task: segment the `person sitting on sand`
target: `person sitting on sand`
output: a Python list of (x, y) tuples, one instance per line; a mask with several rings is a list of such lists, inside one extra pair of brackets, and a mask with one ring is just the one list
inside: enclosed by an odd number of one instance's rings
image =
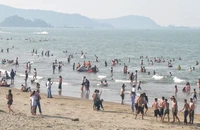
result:
[(21, 90), (23, 92), (27, 92), (29, 90), (26, 88), (27, 87), (22, 84), (21, 87), (20, 91)]
[(99, 111), (100, 110), (100, 106), (104, 112), (103, 104), (102, 106), (103, 100), (102, 98), (101, 100), (97, 100), (94, 104), (95, 110)]
[(3, 80), (3, 81), (2, 85), (6, 86), (7, 84), (6, 80)]

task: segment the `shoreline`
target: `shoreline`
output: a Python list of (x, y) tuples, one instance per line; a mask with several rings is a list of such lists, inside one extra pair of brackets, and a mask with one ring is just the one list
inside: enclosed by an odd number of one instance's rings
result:
[[(149, 107), (146, 117), (145, 115), (143, 121), (140, 114), (137, 119), (134, 119), (135, 115), (130, 111), (130, 105), (122, 105), (118, 103), (110, 102), (107, 101), (103, 102), (104, 107), (105, 111), (96, 111), (92, 110), (93, 101), (91, 100), (84, 99), (66, 96), (53, 95), (53, 99), (46, 98), (46, 94), (41, 93), (41, 104), (43, 115), (32, 116), (30, 112), (29, 98), (30, 94), (26, 92), (22, 92), (15, 88), (0, 88), (0, 96), (3, 100), (0, 101), (0, 120), (2, 129), (20, 129), (21, 126), (25, 129), (73, 129), (89, 130), (98, 129), (115, 129), (145, 129), (143, 130), (156, 129), (163, 130), (167, 129), (182, 130), (200, 129), (200, 121), (200, 115), (195, 113), (194, 124), (192, 125), (183, 125), (183, 113), (179, 111), (178, 115), (182, 123), (161, 123), (158, 117), (158, 121), (155, 120), (155, 117), (153, 117), (153, 108)], [(5, 95), (7, 94), (8, 89), (11, 89), (14, 97), (14, 101), (11, 107), (15, 112), (15, 115), (7, 114), (7, 108)], [(77, 119), (80, 121), (71, 121)], [(172, 116), (170, 111), (170, 113), (170, 119)], [(152, 122), (154, 124), (152, 129)]]

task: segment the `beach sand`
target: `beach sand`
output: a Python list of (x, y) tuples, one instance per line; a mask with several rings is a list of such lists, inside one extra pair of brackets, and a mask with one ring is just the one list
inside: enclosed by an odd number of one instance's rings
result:
[[(30, 102), (29, 97), (30, 93), (22, 92), (16, 89), (12, 89), (14, 100), (13, 104), (11, 108), (15, 111), (15, 115), (9, 114), (8, 115), (6, 95), (9, 88), (0, 88), (0, 130), (35, 130), (33, 129), (41, 130), (168, 130), (166, 129), (175, 130), (200, 130), (200, 115), (195, 115), (194, 124), (192, 125), (183, 125), (183, 114), (179, 111), (178, 115), (182, 123), (161, 123), (158, 118), (157, 122), (153, 116), (153, 110), (151, 107), (147, 113), (149, 115), (145, 116), (143, 121), (140, 114), (137, 119), (134, 119), (135, 115), (130, 112), (130, 105), (123, 105), (115, 103), (105, 102), (103, 103), (105, 111), (95, 111), (92, 109), (93, 101), (69, 97), (59, 96), (53, 95), (54, 98), (51, 99), (47, 98), (45, 94), (41, 94), (42, 100), (41, 98), (42, 115), (37, 114), (37, 116), (32, 116), (30, 112)], [(79, 119), (79, 121), (72, 121), (75, 119)], [(172, 116), (170, 112), (170, 117), (172, 120)]]

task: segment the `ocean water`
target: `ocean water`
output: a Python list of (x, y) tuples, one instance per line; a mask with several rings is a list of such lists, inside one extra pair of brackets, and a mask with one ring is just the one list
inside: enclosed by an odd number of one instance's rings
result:
[[(20, 88), (20, 84), (24, 84), (24, 76), (25, 66), (27, 62), (32, 62), (32, 73), (29, 74), (29, 81), (28, 86), (35, 90), (35, 85), (30, 83), (33, 75), (33, 68), (37, 68), (38, 80), (41, 86), (41, 92), (46, 93), (46, 88), (45, 83), (49, 77), (54, 82), (52, 88), (53, 94), (58, 94), (58, 79), (60, 75), (63, 77), (62, 95), (83, 98), (92, 99), (92, 94), (95, 88), (102, 90), (102, 98), (107, 101), (116, 102), (120, 103), (121, 99), (119, 93), (122, 85), (124, 82), (126, 86), (125, 103), (130, 105), (130, 93), (131, 87), (130, 83), (127, 79), (127, 75), (123, 73), (123, 68), (124, 62), (128, 67), (128, 72), (133, 72), (138, 69), (138, 80), (142, 81), (142, 91), (138, 91), (137, 94), (145, 92), (148, 96), (150, 101), (149, 107), (155, 98), (161, 99), (162, 95), (169, 99), (174, 93), (174, 86), (178, 85), (178, 94), (177, 98), (180, 110), (183, 106), (183, 100), (192, 97), (192, 93), (188, 94), (182, 93), (182, 88), (185, 86), (186, 82), (190, 82), (191, 86), (191, 93), (195, 88), (199, 94), (197, 83), (200, 76), (200, 65), (195, 65), (196, 61), (200, 61), (200, 57), (199, 53), (200, 47), (199, 40), (200, 42), (200, 30), (169, 30), (165, 29), (161, 30), (142, 30), (94, 29), (69, 29), (53, 28), (49, 29), (31, 28), (0, 28), (0, 49), (4, 49), (4, 53), (0, 53), (0, 59), (4, 59), (15, 60), (17, 56), (19, 59), (19, 67), (7, 64), (0, 66), (1, 71), (14, 69), (17, 73), (15, 80), (15, 85), (10, 87)], [(93, 67), (95, 64), (99, 69), (98, 73), (77, 72), (72, 70), (73, 63), (79, 63), (83, 64), (83, 61), (91, 61)], [(80, 88), (83, 76), (86, 76), (89, 80), (91, 85), (90, 90), (91, 90), (90, 94), (81, 93)], [(55, 60), (64, 62), (61, 72), (56, 71), (53, 75), (52, 68), (52, 64)], [(111, 61), (114, 59), (120, 59), (121, 63), (113, 67), (114, 72), (113, 81), (110, 75)], [(167, 62), (155, 63), (151, 66), (146, 57), (147, 55), (150, 61), (158, 57), (162, 57)], [(141, 62), (140, 56), (143, 56), (144, 65), (147, 72), (150, 72), (150, 75), (140, 72), (140, 60)], [(108, 87), (102, 87), (98, 86), (102, 78), (108, 81)], [(46, 52), (48, 49), (53, 56), (48, 57), (46, 56), (41, 57), (41, 51)], [(196, 102), (196, 113), (200, 113), (199, 105), (200, 101), (199, 98)], [(70, 63), (67, 62), (67, 56), (73, 53), (73, 57)], [(168, 65), (168, 60), (172, 60), (173, 67), (169, 68)], [(86, 59), (81, 58), (81, 50), (85, 53)], [(37, 50), (37, 55), (31, 53), (33, 49)], [(195, 70), (191, 72), (189, 70), (190, 67), (195, 67)], [(177, 65), (181, 65), (181, 71), (177, 70)], [(95, 55), (98, 57), (99, 62), (95, 62)], [(106, 68), (103, 62), (108, 61), (108, 65)], [(6, 48), (10, 48), (10, 52), (6, 53)], [(156, 75), (152, 75), (154, 70), (156, 71)], [(170, 71), (173, 76), (168, 76)], [(67, 50), (67, 54), (62, 52)], [(178, 60), (180, 56), (182, 60)]]

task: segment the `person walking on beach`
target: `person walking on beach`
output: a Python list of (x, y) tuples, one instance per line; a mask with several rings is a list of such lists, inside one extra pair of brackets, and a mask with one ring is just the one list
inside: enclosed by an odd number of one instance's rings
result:
[(192, 98), (190, 98), (189, 111), (189, 120), (190, 118), (189, 123), (192, 124), (193, 124), (194, 118), (194, 110), (195, 106)]
[(187, 119), (189, 111), (189, 104), (188, 104), (186, 99), (184, 99), (184, 105), (182, 111), (184, 110), (184, 124), (187, 125), (188, 121), (187, 123)]
[(14, 84), (14, 80), (15, 74), (14, 70), (12, 69), (10, 73), (11, 80), (11, 84)]
[(51, 93), (51, 89), (53, 82), (51, 82), (51, 78), (48, 78), (48, 80), (46, 84), (47, 88), (47, 94), (48, 94), (47, 98), (53, 98)]
[(11, 90), (9, 88), (8, 93), (6, 96), (6, 97), (8, 101), (7, 102), (9, 113), (9, 115), (11, 111), (13, 115), (14, 112), (11, 108), (11, 106), (13, 102), (13, 96)]
[(125, 84), (123, 84), (121, 89), (120, 92), (121, 100), (122, 98), (121, 104), (123, 105), (124, 104), (124, 100), (125, 94), (124, 95), (125, 90), (125, 86), (126, 88)]
[(143, 94), (141, 94), (139, 98), (138, 98), (136, 102), (137, 104), (137, 110), (135, 118), (136, 119), (138, 114), (141, 113), (142, 115), (142, 119), (145, 119), (143, 118), (144, 114), (144, 105)]
[(131, 111), (134, 112), (134, 109), (135, 105), (134, 107), (136, 94), (135, 92), (131, 92)]
[[(160, 113), (158, 108), (159, 106), (158, 105), (158, 101), (156, 97), (155, 100), (153, 104), (152, 105), (153, 109), (154, 107), (154, 115), (156, 118), (157, 121), (157, 116), (160, 116), (161, 117)], [(163, 118), (161, 118), (161, 119), (162, 119)]]
[(168, 123), (170, 121), (169, 114), (169, 103), (167, 101), (169, 100), (165, 99), (164, 106), (164, 113), (162, 118), (162, 122), (164, 122), (165, 116), (166, 114), (168, 118)]
[(36, 115), (36, 105), (37, 107), (36, 99), (36, 93), (37, 92), (33, 91), (30, 96), (31, 107), (31, 111), (32, 115)]
[(35, 96), (36, 94), (36, 108), (35, 112), (37, 110), (37, 106), (38, 107), (40, 115), (42, 115), (41, 104), (40, 103), (41, 97), (39, 93), (39, 90), (37, 90)]
[(175, 121), (175, 117), (178, 121), (179, 123), (180, 121), (177, 115), (178, 111), (178, 107), (177, 102), (174, 96), (172, 98), (171, 96), (172, 104), (172, 109), (173, 119), (172, 123), (176, 122)]

